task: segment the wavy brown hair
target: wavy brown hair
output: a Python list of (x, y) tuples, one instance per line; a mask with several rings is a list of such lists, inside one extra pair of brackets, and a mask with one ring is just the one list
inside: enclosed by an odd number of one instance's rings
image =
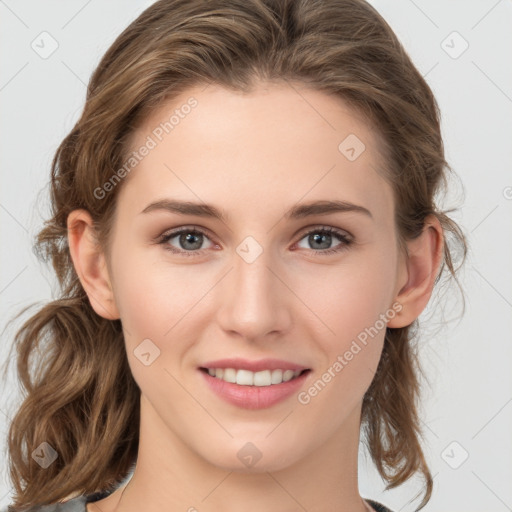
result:
[[(15, 492), (11, 510), (20, 510), (32, 505), (53, 503), (78, 495), (114, 489), (127, 477), (137, 459), (140, 391), (129, 369), (120, 320), (106, 320), (94, 312), (72, 264), (67, 237), (67, 217), (74, 209), (86, 209), (94, 220), (99, 242), (107, 257), (116, 203), (122, 181), (100, 200), (95, 192), (121, 168), (129, 153), (130, 135), (162, 104), (197, 84), (217, 84), (234, 91), (250, 92), (257, 81), (295, 81), (340, 98), (355, 108), (380, 132), (385, 142), (385, 174), (394, 191), (396, 228), (401, 246), (421, 233), (428, 215), (437, 216), (445, 232), (444, 258), (435, 283), (446, 273), (458, 283), (453, 248), (465, 259), (467, 241), (460, 227), (436, 204), (438, 193), (447, 187), (447, 172), (453, 172), (445, 160), (438, 106), (432, 92), (385, 20), (364, 0), (187, 0), (160, 0), (149, 7), (119, 35), (97, 66), (89, 82), (85, 105), (79, 120), (59, 146), (52, 163), (50, 187), (51, 217), (38, 234), (34, 246), (40, 258), (52, 264), (59, 282), (59, 297), (38, 309), (16, 332), (17, 370), (25, 396), (13, 418), (8, 433), (9, 469)], [(418, 411), (421, 369), (413, 342), (417, 320), (407, 328), (387, 329), (381, 359), (375, 376), (363, 400), (361, 421), (364, 442), (388, 488), (395, 488), (419, 472), (424, 480), (424, 494), (418, 510), (424, 507), (432, 495), (433, 481), (420, 444), (422, 433)], [(30, 455), (44, 441), (57, 450), (58, 458), (44, 470)]]

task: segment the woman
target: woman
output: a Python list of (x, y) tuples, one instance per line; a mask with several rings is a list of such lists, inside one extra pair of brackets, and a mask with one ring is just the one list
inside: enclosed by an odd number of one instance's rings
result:
[[(83, 115), (57, 150), (52, 167), (52, 217), (38, 236), (38, 249), (53, 262), (63, 293), (26, 322), (16, 335), (19, 375), (28, 393), (9, 429), (10, 472), (16, 493), (11, 510), (114, 512), (176, 510), (201, 511), (390, 511), (382, 504), (359, 495), (357, 458), (360, 438), (391, 489), (419, 473), (425, 481), (421, 510), (431, 497), (433, 482), (421, 448), (418, 412), (419, 370), (411, 340), (416, 324), (445, 268), (456, 277), (445, 235), (449, 231), (465, 255), (465, 239), (458, 225), (434, 204), (449, 168), (445, 162), (436, 99), (384, 19), (365, 1), (160, 1), (147, 8), (112, 44), (92, 76)], [(44, 337), (47, 343), (37, 376), (29, 368), (28, 360)]]

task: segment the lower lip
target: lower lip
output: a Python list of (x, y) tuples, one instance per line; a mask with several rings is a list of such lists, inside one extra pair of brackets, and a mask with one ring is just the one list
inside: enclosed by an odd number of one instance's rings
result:
[(254, 386), (240, 385), (233, 383), (229, 383), (221, 379), (211, 376), (206, 372), (202, 370), (197, 370), (202, 374), (210, 388), (222, 399), (232, 404), (245, 409), (261, 409), (268, 408), (286, 399), (299, 390), (311, 372), (310, 370), (305, 372), (298, 377), (280, 384), (265, 386)]

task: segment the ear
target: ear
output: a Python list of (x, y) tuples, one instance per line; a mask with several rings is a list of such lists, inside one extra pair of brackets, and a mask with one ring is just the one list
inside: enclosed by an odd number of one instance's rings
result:
[(444, 236), (443, 229), (436, 215), (429, 215), (426, 219), (422, 233), (415, 239), (406, 242), (408, 254), (403, 256), (403, 260), (400, 264), (400, 275), (398, 285), (399, 291), (394, 299), (402, 305), (401, 312), (388, 322), (387, 327), (398, 328), (408, 326), (419, 317), (429, 301), (442, 261), (444, 242)]
[(121, 318), (114, 300), (114, 296), (104, 254), (100, 249), (95, 234), (93, 221), (88, 211), (83, 209), (71, 211), (67, 218), (68, 242), (71, 256), (76, 272), (94, 310), (101, 317), (112, 320)]

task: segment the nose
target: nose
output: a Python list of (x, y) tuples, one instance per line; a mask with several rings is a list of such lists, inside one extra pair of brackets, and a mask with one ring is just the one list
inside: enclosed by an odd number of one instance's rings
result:
[(221, 328), (230, 335), (236, 335), (251, 341), (256, 341), (272, 335), (277, 336), (284, 334), (290, 328), (292, 315), (291, 311), (293, 295), (283, 282), (285, 280), (267, 252), (263, 251), (254, 261), (250, 262), (235, 254), (233, 260), (233, 267), (222, 283), (220, 306), (217, 315)]

